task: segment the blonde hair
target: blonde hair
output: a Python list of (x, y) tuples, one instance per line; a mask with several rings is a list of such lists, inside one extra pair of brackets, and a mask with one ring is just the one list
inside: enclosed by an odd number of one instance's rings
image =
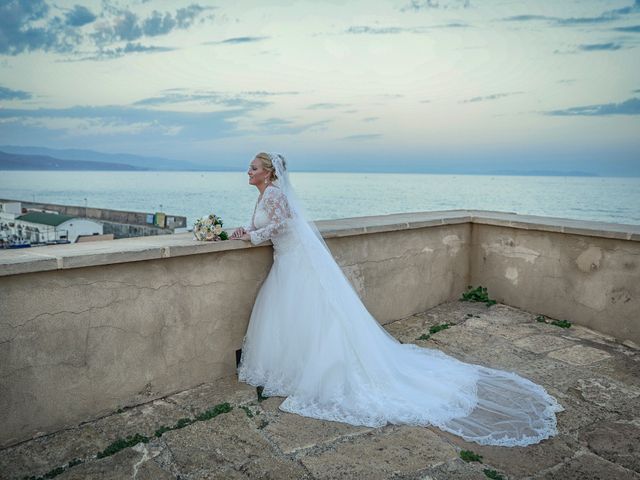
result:
[[(275, 171), (271, 157), (267, 152), (261, 152), (257, 154), (256, 153), (255, 158), (260, 160), (263, 168), (270, 172), (270, 180), (274, 182), (278, 178)], [(286, 170), (286, 164), (284, 158), (282, 158), (282, 165)]]

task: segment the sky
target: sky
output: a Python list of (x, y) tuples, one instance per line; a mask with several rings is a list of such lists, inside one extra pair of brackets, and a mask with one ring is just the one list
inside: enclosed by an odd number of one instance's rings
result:
[(534, 0), (530, 1), (470, 0), (235, 1), (0, 0), (0, 145), (90, 149), (101, 152), (154, 156), (206, 165), (244, 168), (257, 151), (284, 152), (294, 170), (433, 172), (548, 171), (577, 171), (607, 175), (640, 175), (640, 0)]

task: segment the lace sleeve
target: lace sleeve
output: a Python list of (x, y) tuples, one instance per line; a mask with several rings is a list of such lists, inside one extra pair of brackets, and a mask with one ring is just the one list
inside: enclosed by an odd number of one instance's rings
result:
[(270, 239), (274, 236), (282, 232), (286, 227), (286, 222), (292, 216), (286, 196), (277, 188), (273, 187), (268, 189), (264, 194), (263, 207), (267, 214), (269, 221), (264, 227), (253, 230), (249, 232), (252, 244), (257, 245)]

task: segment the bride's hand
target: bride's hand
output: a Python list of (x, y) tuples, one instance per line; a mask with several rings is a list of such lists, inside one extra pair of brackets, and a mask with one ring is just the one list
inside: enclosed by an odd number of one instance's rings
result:
[(237, 240), (243, 235), (246, 233), (247, 233), (244, 228), (240, 227), (238, 228), (236, 228), (231, 235), (231, 240)]
[(234, 231), (230, 237), (230, 239), (242, 239), (241, 237), (245, 235), (247, 233), (243, 227), (239, 227)]

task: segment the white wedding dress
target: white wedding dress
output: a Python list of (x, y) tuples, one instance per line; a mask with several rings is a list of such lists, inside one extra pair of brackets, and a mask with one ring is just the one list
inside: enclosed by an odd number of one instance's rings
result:
[(374, 427), (388, 424), (431, 425), (481, 444), (523, 447), (557, 434), (555, 413), (563, 409), (541, 386), (512, 373), (464, 363), (437, 350), (399, 342), (384, 330), (367, 310), (322, 241), (301, 213), (285, 172), (281, 170), (278, 174), (282, 188), (269, 185), (256, 205), (251, 227), (247, 227), (254, 245), (272, 240), (274, 251), (273, 265), (256, 299), (245, 338), (238, 373), (239, 379), (254, 386), (264, 386), (263, 395), (287, 397), (280, 406), (282, 410), (314, 418)]

